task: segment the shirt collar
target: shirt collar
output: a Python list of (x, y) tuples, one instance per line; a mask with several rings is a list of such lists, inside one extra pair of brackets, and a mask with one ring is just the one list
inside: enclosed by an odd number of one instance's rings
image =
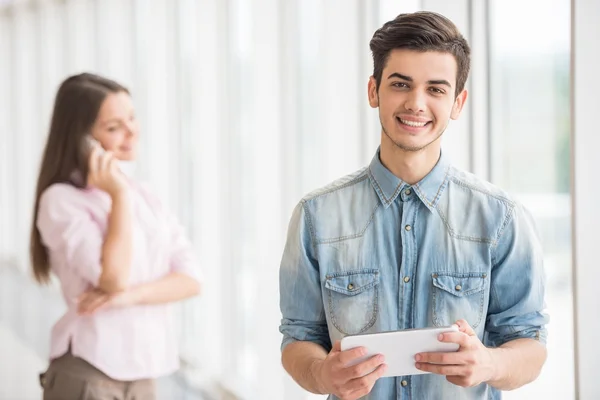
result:
[[(447, 184), (450, 165), (449, 161), (442, 151), (440, 157), (432, 170), (420, 181), (412, 186), (415, 193), (430, 211), (433, 211)], [(385, 208), (391, 204), (401, 192), (409, 188), (410, 185), (398, 178), (381, 163), (380, 158), (380, 151), (379, 147), (369, 166), (368, 173), (371, 183)]]

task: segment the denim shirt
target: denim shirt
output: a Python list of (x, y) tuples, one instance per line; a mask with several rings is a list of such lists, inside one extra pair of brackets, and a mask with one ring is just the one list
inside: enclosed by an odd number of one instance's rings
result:
[[(443, 153), (433, 170), (418, 183), (412, 186), (400, 180), (381, 164), (378, 151), (369, 166), (304, 197), (293, 211), (280, 269), (280, 293), (282, 348), (295, 341), (311, 341), (330, 351), (333, 343), (347, 335), (450, 325), (459, 319), (466, 319), (487, 347), (496, 347), (517, 338), (529, 338), (545, 343), (547, 317), (544, 311), (544, 279), (542, 249), (530, 214), (517, 202), (501, 190), (471, 174), (453, 167)], [(415, 399), (501, 399), (500, 391), (484, 383), (472, 388), (464, 388), (450, 384), (442, 375), (424, 374), (379, 379), (365, 400)]]

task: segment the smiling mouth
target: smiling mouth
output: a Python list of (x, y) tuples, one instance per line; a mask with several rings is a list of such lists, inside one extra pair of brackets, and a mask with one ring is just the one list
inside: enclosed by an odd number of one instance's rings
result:
[(403, 119), (399, 117), (396, 117), (397, 121), (402, 124), (411, 127), (415, 128), (419, 128), (424, 127), (431, 123), (431, 121), (411, 121)]

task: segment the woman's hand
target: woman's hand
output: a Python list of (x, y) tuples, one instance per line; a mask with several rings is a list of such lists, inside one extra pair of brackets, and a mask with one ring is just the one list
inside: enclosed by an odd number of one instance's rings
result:
[(115, 158), (112, 152), (102, 152), (96, 145), (92, 149), (88, 162), (89, 171), (88, 176), (88, 184), (106, 192), (112, 197), (117, 196), (125, 191), (127, 187), (126, 181), (119, 169)]
[(82, 315), (90, 315), (102, 310), (125, 307), (132, 305), (131, 297), (128, 291), (123, 291), (109, 294), (99, 289), (93, 289), (84, 293), (77, 299), (78, 307), (77, 312)]

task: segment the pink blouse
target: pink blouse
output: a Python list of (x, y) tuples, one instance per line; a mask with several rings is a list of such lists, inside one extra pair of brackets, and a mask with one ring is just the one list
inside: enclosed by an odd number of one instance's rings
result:
[[(78, 315), (76, 299), (84, 292), (97, 286), (101, 273), (101, 250), (107, 227), (107, 220), (111, 205), (110, 195), (97, 189), (78, 189), (70, 184), (53, 184), (41, 196), (38, 213), (37, 225), (44, 244), (48, 249), (51, 268), (60, 281), (62, 292), (68, 308), (66, 313), (52, 328), (50, 358), (56, 358), (67, 352), (70, 343), (72, 354), (82, 358), (112, 378), (119, 380), (133, 380), (159, 377), (174, 372), (179, 366), (177, 339), (177, 321), (172, 314), (172, 304), (137, 306), (127, 308), (102, 310), (90, 315)], [(194, 259), (192, 248), (181, 227), (174, 217), (159, 201), (140, 185), (130, 181), (133, 228), (133, 259), (129, 284), (134, 285), (154, 281), (172, 272), (186, 273), (201, 282), (201, 273)]]

